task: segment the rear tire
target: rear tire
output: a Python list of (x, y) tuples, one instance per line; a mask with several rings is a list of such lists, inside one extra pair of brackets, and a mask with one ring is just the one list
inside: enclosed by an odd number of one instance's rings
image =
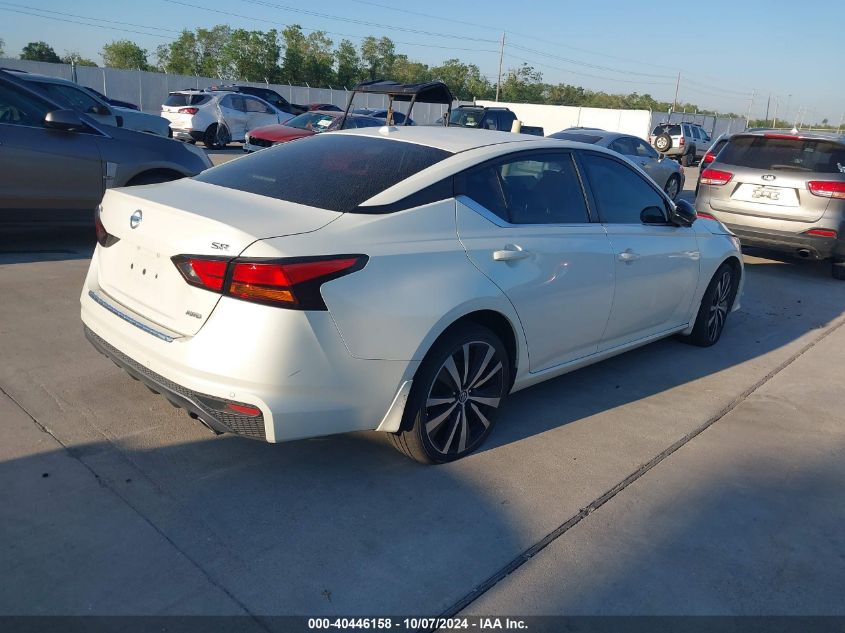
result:
[(403, 417), (401, 430), (389, 436), (394, 447), (411, 459), (423, 464), (434, 464), (450, 462), (469, 454), (483, 443), (494, 426), (496, 414), (510, 388), (510, 364), (505, 346), (493, 332), (479, 324), (467, 323), (453, 328), (439, 338), (426, 356), (416, 374)]
[(681, 164), (686, 167), (691, 166), (695, 161), (695, 148), (693, 147), (688, 153), (682, 156), (681, 160)]
[(835, 279), (840, 280), (845, 280), (845, 260), (834, 259), (832, 262), (832, 275)]
[(663, 191), (674, 201), (680, 193), (680, 179), (678, 175), (674, 174), (669, 177)]
[(739, 282), (739, 272), (730, 264), (725, 262), (718, 268), (704, 294), (700, 306), (692, 332), (688, 335), (680, 337), (683, 341), (700, 347), (708, 347), (714, 345), (721, 337), (727, 317), (730, 313), (735, 297)]
[(132, 178), (125, 186), (130, 186), (155, 184), (173, 181), (185, 177), (180, 173), (158, 170), (160, 171), (150, 171), (139, 174)]

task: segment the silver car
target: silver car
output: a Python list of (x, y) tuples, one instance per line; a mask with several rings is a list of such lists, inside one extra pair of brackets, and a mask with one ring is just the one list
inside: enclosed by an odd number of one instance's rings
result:
[(742, 243), (791, 253), (803, 258), (831, 259), (833, 277), (845, 280), (845, 136), (827, 133), (786, 133), (775, 131), (755, 131), (733, 135), (706, 169), (702, 170), (696, 208), (699, 215), (718, 219), (737, 235)]
[(18, 222), (34, 220), (92, 220), (92, 214), (107, 188), (167, 181), (197, 174), (212, 165), (201, 149), (169, 139), (101, 124), (88, 116), (66, 108), (40, 93), (30, 89), (30, 83), (21, 81), (10, 73), (0, 71), (0, 166), (0, 220)]
[(614, 132), (610, 132), (593, 128), (576, 128), (551, 134), (550, 137), (562, 140), (581, 142), (598, 145), (617, 152), (638, 166), (674, 200), (683, 188), (685, 177), (683, 167), (674, 160), (663, 158), (644, 140), (635, 136)]
[(677, 158), (683, 166), (692, 166), (696, 160), (701, 159), (713, 142), (708, 133), (698, 124), (690, 122), (676, 123), (662, 123), (654, 128), (650, 137), (650, 142), (657, 151), (664, 155)]

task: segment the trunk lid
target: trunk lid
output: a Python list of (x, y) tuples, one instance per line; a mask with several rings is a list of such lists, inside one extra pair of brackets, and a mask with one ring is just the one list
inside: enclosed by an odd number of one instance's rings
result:
[(98, 280), (100, 288), (115, 301), (154, 323), (184, 335), (194, 335), (207, 319), (222, 295), (187, 284), (170, 258), (177, 255), (199, 255), (229, 259), (237, 257), (248, 246), (259, 239), (312, 232), (340, 217), (341, 213), (304, 206), (184, 178), (170, 183), (108, 190), (102, 204), (101, 221), (109, 234), (120, 239), (109, 247), (98, 247)]

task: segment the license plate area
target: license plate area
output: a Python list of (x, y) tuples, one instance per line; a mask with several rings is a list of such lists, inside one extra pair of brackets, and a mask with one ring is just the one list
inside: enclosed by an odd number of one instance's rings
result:
[(799, 206), (798, 196), (793, 188), (783, 187), (777, 187), (766, 185), (759, 185), (751, 183), (746, 183), (737, 188), (732, 197), (735, 200), (764, 204), (768, 204), (789, 207), (795, 207)]
[(127, 275), (133, 286), (147, 288), (157, 285), (162, 270), (162, 261), (167, 261), (167, 258), (162, 258), (161, 254), (141, 247), (137, 246), (129, 258), (128, 264), (124, 264), (128, 267)]

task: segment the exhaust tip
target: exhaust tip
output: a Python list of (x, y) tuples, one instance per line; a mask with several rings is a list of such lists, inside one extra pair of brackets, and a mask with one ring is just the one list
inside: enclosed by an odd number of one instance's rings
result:
[(811, 257), (811, 253), (809, 249), (798, 249), (797, 251), (797, 255), (802, 258), (809, 258)]

